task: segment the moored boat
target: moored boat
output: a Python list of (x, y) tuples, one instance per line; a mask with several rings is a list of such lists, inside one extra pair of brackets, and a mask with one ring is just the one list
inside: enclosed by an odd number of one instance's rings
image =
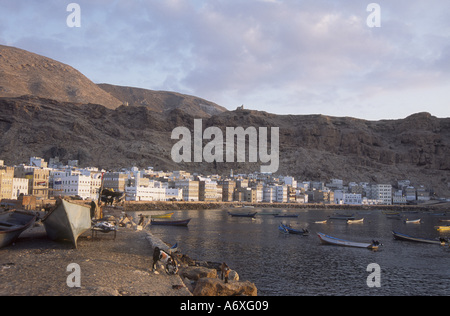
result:
[(67, 240), (72, 242), (77, 249), (77, 241), (79, 236), (91, 228), (91, 217), (90, 208), (85, 206), (72, 203), (65, 200), (59, 199), (54, 208), (49, 211), (42, 220), (46, 231), (49, 238), (53, 240)]
[(421, 220), (422, 219), (410, 220), (406, 219), (405, 223), (410, 224), (420, 224)]
[(172, 217), (174, 213), (175, 212), (170, 213), (157, 215), (151, 215), (151, 218), (158, 219), (168, 219)]
[(364, 243), (356, 242), (345, 240), (327, 235), (322, 233), (318, 232), (318, 236), (322, 243), (327, 244), (339, 246), (349, 247), (364, 248), (374, 250), (378, 249), (380, 243), (376, 241), (372, 241), (372, 243)]
[(316, 221), (313, 223), (318, 224), (326, 224), (327, 222), (327, 220), (322, 220), (324, 221)]
[(304, 235), (305, 236), (309, 234), (309, 231), (305, 229), (295, 229), (290, 226), (286, 225), (282, 223), (280, 223), (280, 226), (286, 231), (290, 234)]
[(450, 226), (437, 226), (436, 229), (440, 232), (446, 232), (450, 231)]
[(171, 226), (173, 226), (187, 227), (191, 220), (189, 217), (189, 219), (173, 221), (157, 221), (152, 219), (151, 221), (151, 225)]
[(275, 215), (274, 216), (274, 217), (279, 218), (296, 218), (300, 215), (296, 214), (277, 214)]
[(20, 234), (31, 226), (36, 220), (36, 215), (26, 212), (14, 210), (4, 212), (0, 213), (0, 248), (4, 247), (16, 241)]
[(256, 216), (257, 212), (251, 213), (246, 213), (248, 214), (242, 213), (234, 213), (228, 212), (229, 215), (233, 217), (252, 217), (252, 218)]
[(363, 223), (364, 219), (363, 217), (362, 219), (354, 220), (347, 220), (347, 224), (350, 224)]
[(398, 240), (407, 241), (424, 243), (437, 244), (441, 244), (445, 243), (445, 240), (443, 239), (438, 240), (419, 237), (415, 237), (397, 232), (393, 231), (392, 232), (394, 239)]

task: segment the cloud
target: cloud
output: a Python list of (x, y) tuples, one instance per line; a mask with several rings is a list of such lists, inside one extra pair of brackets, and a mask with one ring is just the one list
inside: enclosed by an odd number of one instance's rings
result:
[[(450, 25), (446, 13), (450, 11), (450, 5), (441, 1), (378, 1), (381, 7), (382, 27), (373, 29), (366, 26), (367, 4), (359, 1), (299, 0), (190, 0), (146, 0), (112, 1), (100, 0), (78, 0), (82, 10), (82, 28), (70, 29), (64, 24), (68, 13), (60, 1), (21, 1), (5, 0), (0, 16), (0, 40), (36, 52), (72, 65), (94, 81), (164, 90), (174, 90), (207, 98), (231, 109), (243, 103), (248, 107), (279, 113), (321, 113), (335, 115), (382, 115), (368, 108), (374, 106), (370, 100), (390, 104), (387, 98), (420, 90), (422, 97), (436, 92), (437, 87), (448, 85), (450, 60)], [(401, 110), (408, 115), (409, 107), (405, 105)], [(439, 95), (443, 95), (444, 89), (439, 89)]]

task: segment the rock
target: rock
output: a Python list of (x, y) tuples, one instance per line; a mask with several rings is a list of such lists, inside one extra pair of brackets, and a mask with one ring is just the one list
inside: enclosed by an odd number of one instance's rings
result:
[(219, 279), (215, 278), (202, 278), (198, 280), (193, 293), (194, 296), (257, 296), (257, 289), (254, 283), (247, 281), (232, 281), (225, 283)]
[(184, 267), (180, 269), (179, 274), (180, 276), (196, 281), (202, 278), (217, 278), (217, 270), (203, 267), (197, 267), (187, 266), (189, 267)]
[(238, 273), (234, 270), (230, 270), (229, 275), (228, 274), (229, 281), (239, 281), (239, 277)]

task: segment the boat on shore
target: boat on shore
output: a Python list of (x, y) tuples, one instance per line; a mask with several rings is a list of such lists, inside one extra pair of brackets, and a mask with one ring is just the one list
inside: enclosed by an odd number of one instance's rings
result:
[(445, 240), (443, 239), (438, 240), (419, 237), (415, 237), (397, 232), (396, 231), (392, 231), (392, 232), (394, 239), (398, 240), (415, 242), (426, 243), (434, 244), (438, 244), (440, 245), (445, 244)]
[(0, 213), (0, 248), (4, 247), (9, 245), (17, 240), (21, 233), (33, 225), (36, 220), (36, 215), (28, 212), (14, 210), (10, 210), (5, 212)]
[(151, 220), (151, 225), (170, 226), (176, 226), (183, 227), (187, 227), (191, 220), (189, 217), (189, 219), (173, 221), (163, 221)]
[(421, 219), (411, 220), (406, 219), (405, 222), (405, 223), (410, 224), (419, 224), (421, 223)]
[(350, 241), (334, 237), (318, 232), (318, 236), (322, 243), (325, 244), (340, 246), (348, 247), (363, 248), (374, 250), (377, 250), (379, 247), (379, 242), (375, 241), (372, 241), (372, 243), (363, 243)]
[(364, 219), (363, 217), (362, 219), (354, 220), (347, 220), (347, 224), (352, 224), (363, 223)]
[(233, 217), (249, 217), (251, 218), (255, 217), (258, 212), (250, 213), (244, 214), (246, 213), (234, 213), (228, 212), (229, 215)]
[(172, 217), (174, 213), (174, 212), (165, 214), (157, 215), (151, 215), (151, 218), (158, 219), (168, 219)]
[(54, 208), (47, 213), (42, 220), (46, 231), (49, 238), (53, 240), (67, 240), (73, 243), (76, 249), (77, 247), (77, 241), (79, 236), (91, 228), (91, 212), (89, 207), (72, 203), (62, 199), (59, 199)]

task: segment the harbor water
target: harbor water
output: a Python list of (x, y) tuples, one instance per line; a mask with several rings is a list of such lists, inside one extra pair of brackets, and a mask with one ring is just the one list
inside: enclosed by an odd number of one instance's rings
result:
[[(225, 262), (239, 273), (241, 279), (255, 283), (261, 296), (342, 295), (398, 295), (402, 296), (415, 295), (450, 295), (450, 248), (438, 245), (394, 240), (392, 236), (392, 230), (418, 237), (435, 238), (441, 236), (434, 226), (449, 224), (438, 222), (443, 218), (450, 218), (450, 214), (443, 216), (439, 214), (407, 213), (403, 214), (401, 219), (390, 219), (379, 210), (366, 211), (303, 210), (245, 209), (231, 210), (240, 213), (258, 212), (255, 218), (233, 217), (228, 214), (228, 210), (205, 210), (175, 211), (172, 219), (192, 218), (188, 227), (149, 226), (151, 232), (169, 243), (178, 242), (180, 251), (198, 260)], [(373, 240), (378, 240), (383, 244), (378, 251), (359, 248), (351, 248), (320, 244), (317, 232), (352, 241), (369, 243)], [(356, 219), (364, 218), (363, 223), (349, 224), (344, 220), (328, 220), (326, 224), (316, 224), (315, 221), (326, 220), (335, 213), (353, 213)], [(290, 225), (294, 228), (308, 228), (309, 236), (283, 234), (278, 229), (280, 222)], [(367, 269), (373, 262), (382, 269), (376, 279), (380, 281), (380, 287), (368, 287), (368, 280), (374, 280), (371, 273), (376, 271)], [(285, 214), (299, 214), (297, 218), (279, 218), (272, 215), (259, 215), (274, 212)], [(406, 224), (405, 220), (421, 219), (421, 224)]]

